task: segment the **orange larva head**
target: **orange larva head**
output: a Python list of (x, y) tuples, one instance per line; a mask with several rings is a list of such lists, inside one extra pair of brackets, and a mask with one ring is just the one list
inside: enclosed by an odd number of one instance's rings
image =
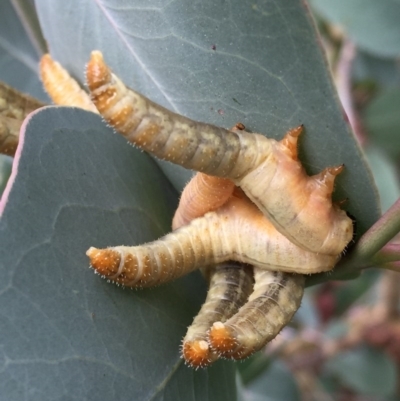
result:
[(228, 328), (221, 322), (215, 322), (211, 328), (209, 334), (209, 341), (211, 348), (217, 352), (221, 356), (231, 355), (230, 354), (235, 351), (238, 345), (237, 341), (231, 334)]
[(197, 341), (184, 342), (182, 349), (182, 355), (185, 360), (191, 367), (196, 368), (203, 368), (208, 366), (217, 359), (217, 356), (213, 353), (208, 344), (205, 340), (195, 340)]
[(99, 249), (91, 247), (86, 253), (90, 260), (91, 265), (99, 274), (109, 278), (117, 274), (120, 266), (121, 260), (121, 256), (119, 252), (114, 250), (111, 248), (103, 249)]
[(86, 67), (86, 73), (88, 88), (92, 91), (109, 82), (111, 73), (108, 67), (105, 63), (101, 51), (92, 51), (90, 60)]

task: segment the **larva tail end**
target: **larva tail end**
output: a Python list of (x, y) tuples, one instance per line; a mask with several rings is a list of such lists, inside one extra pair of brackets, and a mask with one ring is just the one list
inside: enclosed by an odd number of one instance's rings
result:
[(297, 148), (298, 138), (303, 131), (304, 127), (305, 126), (301, 125), (288, 131), (280, 142), (287, 150), (289, 154), (293, 160), (298, 160), (298, 150)]
[(325, 196), (328, 198), (330, 198), (334, 189), (334, 183), (336, 178), (344, 169), (344, 164), (332, 167), (328, 167), (318, 174), (310, 178), (319, 184), (316, 187), (321, 196)]
[(211, 328), (209, 334), (209, 342), (212, 349), (216, 352), (222, 357), (235, 358), (235, 355), (238, 344), (237, 340), (233, 336), (229, 329), (221, 322), (215, 322)]
[(194, 340), (196, 341), (184, 342), (182, 348), (182, 355), (185, 360), (187, 364), (193, 368), (204, 368), (208, 366), (215, 361), (218, 357), (210, 348), (207, 342), (203, 340)]
[(90, 260), (91, 265), (100, 275), (108, 277), (114, 276), (118, 271), (121, 261), (121, 256), (119, 252), (112, 249), (113, 248), (99, 249), (91, 247), (86, 253)]
[(104, 61), (103, 55), (100, 51), (96, 50), (92, 51), (90, 59), (86, 67), (86, 77), (88, 88), (92, 91), (106, 84), (110, 81), (111, 76), (111, 72), (109, 68)]

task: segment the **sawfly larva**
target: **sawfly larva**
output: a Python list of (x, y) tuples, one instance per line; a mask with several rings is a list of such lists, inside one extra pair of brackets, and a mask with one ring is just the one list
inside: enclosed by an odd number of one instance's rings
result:
[(297, 157), (297, 140), (303, 128), (301, 126), (289, 131), (281, 141), (266, 138), (262, 135), (239, 131), (235, 132), (211, 125), (193, 121), (159, 106), (142, 95), (126, 87), (123, 83), (106, 65), (100, 52), (94, 51), (87, 66), (86, 77), (92, 100), (106, 121), (131, 142), (161, 159), (170, 161), (184, 167), (216, 176), (231, 179), (237, 186), (241, 187), (249, 198), (265, 215), (279, 231), (294, 243), (307, 250), (336, 256), (342, 252), (353, 236), (353, 222), (338, 205), (332, 203), (331, 196), (334, 186), (334, 179), (342, 170), (344, 166), (330, 167), (312, 177), (308, 176)]

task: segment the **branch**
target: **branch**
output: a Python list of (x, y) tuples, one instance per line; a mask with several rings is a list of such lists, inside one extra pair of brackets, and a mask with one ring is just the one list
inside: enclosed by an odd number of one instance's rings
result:
[[(400, 197), (394, 204), (360, 239), (352, 251), (351, 254), (352, 259), (360, 259), (365, 261), (373, 256), (385, 246), (394, 236), (400, 232)], [(391, 248), (391, 253), (395, 249), (388, 247), (386, 250), (388, 253)]]
[(351, 76), (353, 63), (356, 53), (356, 47), (350, 40), (346, 39), (344, 40), (336, 67), (336, 85), (339, 97), (353, 131), (361, 146), (365, 144), (367, 137), (360, 117), (354, 106), (352, 91), (352, 83)]
[(47, 52), (47, 45), (42, 33), (39, 21), (35, 10), (33, 5), (29, 1), (23, 0), (11, 0), (12, 5), (18, 16), (36, 51), (39, 56)]

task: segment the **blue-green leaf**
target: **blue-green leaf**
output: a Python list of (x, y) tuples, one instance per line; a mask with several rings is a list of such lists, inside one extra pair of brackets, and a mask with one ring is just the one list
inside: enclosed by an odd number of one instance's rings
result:
[[(52, 55), (83, 82), (84, 67), (92, 50), (99, 49), (104, 53), (106, 61), (125, 82), (153, 100), (174, 111), (194, 119), (229, 128), (240, 120), (250, 130), (281, 139), (286, 130), (303, 123), (307, 129), (301, 141), (301, 157), (310, 172), (315, 173), (328, 165), (346, 164), (346, 171), (337, 182), (337, 199), (349, 198), (349, 210), (357, 219), (360, 235), (379, 217), (374, 187), (354, 139), (349, 133), (344, 121), (311, 18), (303, 3), (297, 0), (275, 0), (248, 2), (237, 0), (229, 2), (179, 0), (171, 2), (156, 0), (111, 0), (95, 2), (37, 0), (38, 14)], [(190, 172), (163, 162), (161, 166), (179, 191), (189, 178)]]
[(356, 349), (342, 352), (332, 359), (328, 361), (325, 367), (326, 373), (333, 375), (339, 379), (341, 383), (347, 386), (355, 392), (370, 396), (390, 396), (396, 392), (398, 372), (395, 362), (383, 352), (379, 350), (365, 346)]
[(48, 97), (44, 92), (38, 76), (38, 68), (39, 56), (32, 44), (16, 12), (11, 4), (11, 0), (2, 0), (0, 3), (0, 80), (1, 80), (21, 91), (27, 93), (44, 101), (48, 101)]
[(205, 292), (205, 283), (198, 273), (159, 288), (140, 291), (123, 290), (104, 281), (90, 270), (85, 252), (88, 247), (142, 243), (158, 237), (169, 230), (171, 217), (177, 201), (177, 194), (154, 162), (145, 154), (133, 148), (103, 124), (99, 116), (79, 110), (63, 108), (45, 108), (29, 118), (22, 137), (22, 148), (13, 167), (13, 175), (0, 204), (0, 271), (2, 278), (0, 286), (0, 379), (1, 397), (7, 401), (68, 399), (93, 400), (235, 400), (234, 364), (219, 363), (209, 370), (195, 371), (185, 366), (179, 355), (180, 341), (197, 310)]
[(395, 57), (400, 55), (400, 30), (399, 23), (400, 13), (400, 2), (396, 0), (374, 1), (376, 0), (338, 0), (334, 1), (326, 0), (310, 0), (311, 4), (316, 11), (331, 22), (342, 25), (349, 36), (360, 48), (373, 54), (385, 57)]

